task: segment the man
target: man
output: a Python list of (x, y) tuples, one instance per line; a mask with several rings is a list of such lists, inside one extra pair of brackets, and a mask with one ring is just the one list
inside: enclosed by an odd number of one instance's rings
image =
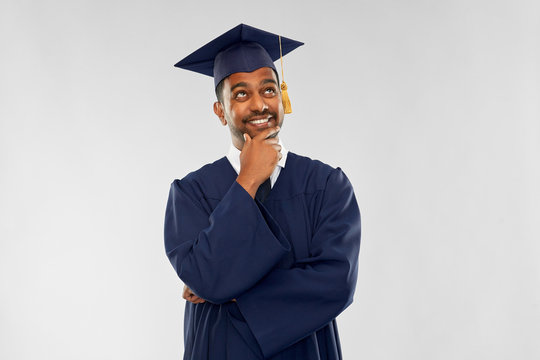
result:
[(228, 155), (172, 183), (165, 217), (165, 246), (167, 254), (178, 275), (186, 285), (184, 292), (186, 303), (184, 325), (185, 359), (209, 360), (292, 359), (342, 359), (335, 318), (352, 302), (357, 276), (357, 265), (360, 240), (360, 215), (351, 185), (341, 170), (287, 151), (279, 141), (278, 134), (284, 121), (284, 108), (277, 74), (273, 60), (303, 44), (241, 24), (206, 45), (180, 62), (176, 66), (213, 76), (218, 100), (214, 105), (214, 111), (222, 123), (230, 128), (232, 144)]

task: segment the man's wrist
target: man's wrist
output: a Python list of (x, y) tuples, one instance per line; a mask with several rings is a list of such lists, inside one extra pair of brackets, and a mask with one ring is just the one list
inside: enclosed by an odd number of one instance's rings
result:
[(251, 178), (243, 176), (242, 174), (241, 174), (237, 177), (236, 182), (241, 186), (249, 193), (252, 198), (255, 198), (255, 195), (260, 184), (257, 184), (255, 180)]

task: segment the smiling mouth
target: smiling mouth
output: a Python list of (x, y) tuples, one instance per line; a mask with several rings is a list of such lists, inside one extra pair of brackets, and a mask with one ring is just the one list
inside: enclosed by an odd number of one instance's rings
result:
[(259, 125), (268, 123), (272, 117), (273, 116), (269, 116), (261, 119), (256, 119), (248, 121), (248, 123), (255, 125)]

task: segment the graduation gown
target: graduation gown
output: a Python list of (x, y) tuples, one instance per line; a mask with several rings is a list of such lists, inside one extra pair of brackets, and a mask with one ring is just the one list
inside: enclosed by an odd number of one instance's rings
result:
[(342, 358), (335, 318), (352, 302), (357, 278), (358, 258), (360, 242), (360, 215), (351, 184), (341, 169), (289, 152), (286, 163), (264, 203), (253, 199), (236, 181), (237, 174), (225, 156), (172, 183), (166, 210), (165, 225), (165, 246), (168, 257), (181, 280), (206, 302), (199, 304), (186, 303), (184, 321), (185, 359), (195, 360), (306, 359), (334, 360)]

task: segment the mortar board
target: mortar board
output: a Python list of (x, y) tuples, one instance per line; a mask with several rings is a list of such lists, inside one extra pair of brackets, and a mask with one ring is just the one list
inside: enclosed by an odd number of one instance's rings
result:
[[(176, 67), (192, 71), (213, 77), (215, 88), (224, 79), (233, 73), (242, 72), (251, 72), (262, 67), (269, 67), (277, 71), (273, 61), (275, 61), (303, 44), (303, 43), (243, 24), (239, 25), (219, 36), (175, 64)], [(287, 87), (284, 81), (281, 86), (284, 103), (288, 100)], [(291, 111), (289, 102), (289, 109), (285, 109), (286, 113)]]

